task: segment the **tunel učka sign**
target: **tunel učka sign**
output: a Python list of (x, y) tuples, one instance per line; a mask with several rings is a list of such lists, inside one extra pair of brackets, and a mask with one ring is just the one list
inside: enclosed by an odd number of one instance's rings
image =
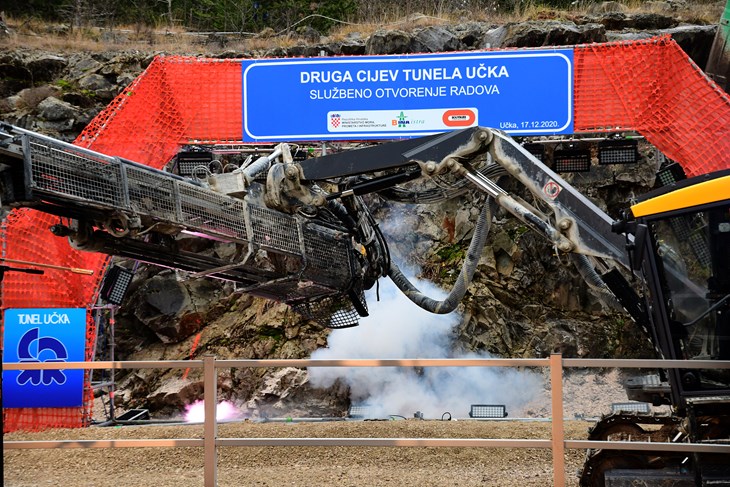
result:
[(420, 55), (248, 60), (242, 62), (243, 116), (243, 139), (250, 142), (272, 142), (284, 140), (359, 140), (415, 137), (478, 125), (501, 129), (513, 135), (528, 135), (573, 133), (573, 51), (569, 49), (472, 52)]
[[(5, 309), (3, 336), (3, 363), (49, 363), (80, 362), (85, 360), (86, 332), (86, 318), (87, 312), (85, 308), (49, 308), (21, 309)], [(13, 370), (2, 371), (2, 400), (4, 408), (39, 407), (80, 407), (83, 403), (84, 370), (79, 369)]]

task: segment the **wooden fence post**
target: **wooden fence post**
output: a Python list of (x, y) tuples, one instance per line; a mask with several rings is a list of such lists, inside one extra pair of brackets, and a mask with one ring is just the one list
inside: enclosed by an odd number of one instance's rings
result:
[(550, 373), (552, 405), (552, 447), (554, 478), (554, 487), (565, 487), (565, 467), (564, 444), (563, 403), (563, 398), (562, 381), (563, 377), (562, 358), (562, 354), (551, 354), (550, 361)]
[(204, 483), (205, 487), (216, 487), (217, 483), (217, 453), (216, 449), (217, 431), (217, 420), (216, 416), (217, 398), (217, 375), (215, 365), (215, 356), (211, 355), (204, 355), (204, 410), (205, 414), (204, 425)]

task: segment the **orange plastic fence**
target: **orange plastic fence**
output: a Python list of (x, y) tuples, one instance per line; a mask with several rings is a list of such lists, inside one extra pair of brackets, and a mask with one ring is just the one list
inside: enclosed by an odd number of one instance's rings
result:
[[(52, 224), (57, 223), (57, 217), (26, 209), (15, 210), (8, 216), (0, 230), (5, 258), (71, 268), (95, 270), (93, 275), (74, 274), (68, 271), (44, 268), (44, 275), (6, 272), (3, 280), (2, 309), (15, 308), (42, 308), (46, 307), (73, 308), (87, 307), (92, 301), (108, 257), (102, 254), (74, 251), (64, 239), (53, 238), (48, 229)], [(79, 408), (25, 408), (3, 409), (3, 432), (18, 430), (34, 431), (52, 427), (78, 427), (86, 425), (91, 417), (91, 409), (93, 398), (89, 380), (84, 380), (83, 405)], [(93, 341), (95, 337), (94, 323), (88, 315), (86, 339), (86, 360), (92, 360)]]
[[(637, 130), (669, 157), (681, 163), (690, 176), (730, 167), (730, 99), (709, 80), (668, 35), (643, 41), (575, 46), (574, 121), (575, 132), (609, 132)], [(74, 143), (109, 155), (122, 157), (159, 168), (173, 156), (181, 144), (193, 142), (240, 142), (242, 137), (241, 67), (239, 61), (170, 56), (156, 58), (147, 69), (89, 124)], [(2, 307), (79, 307), (92, 305), (107, 258), (100, 255), (73, 251), (64, 240), (54, 237), (47, 230), (55, 218), (30, 210), (12, 212), (3, 230), (2, 240), (5, 257), (95, 270), (93, 278), (52, 270), (41, 276), (9, 273), (4, 279)], [(87, 381), (86, 403), (82, 409), (4, 409), (4, 431), (88, 425), (91, 395)], [(87, 334), (89, 351), (93, 349), (94, 327), (90, 321)]]
[(680, 163), (689, 177), (730, 167), (730, 97), (708, 80), (704, 74), (668, 35), (644, 41), (586, 45), (577, 47), (574, 54), (575, 68), (574, 104), (575, 108), (575, 130), (579, 132), (601, 132), (636, 130), (668, 157)]

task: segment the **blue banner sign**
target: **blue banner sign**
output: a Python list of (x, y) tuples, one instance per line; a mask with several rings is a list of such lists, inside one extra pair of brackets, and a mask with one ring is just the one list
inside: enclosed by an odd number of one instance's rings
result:
[(452, 53), (421, 55), (249, 60), (242, 61), (243, 117), (243, 140), (250, 142), (387, 139), (416, 137), (478, 125), (500, 129), (514, 135), (531, 135), (573, 133), (573, 51), (569, 49), (549, 50)]
[[(73, 362), (85, 360), (86, 328), (86, 308), (41, 308), (39, 309), (6, 309), (4, 317), (3, 350), (3, 363)], [(82, 407), (83, 396), (84, 370), (44, 370), (2, 371), (2, 400), (4, 408), (37, 407)]]

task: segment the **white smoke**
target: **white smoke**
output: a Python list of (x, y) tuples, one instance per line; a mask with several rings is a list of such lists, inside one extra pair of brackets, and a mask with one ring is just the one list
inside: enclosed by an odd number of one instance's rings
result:
[[(352, 405), (367, 407), (367, 417), (384, 418), (393, 415), (412, 417), (417, 412), (423, 413), (425, 419), (440, 419), (446, 411), (454, 418), (467, 418), (471, 404), (505, 404), (509, 413), (515, 411), (534, 399), (543, 389), (542, 377), (538, 373), (510, 368), (480, 367), (435, 367), (420, 369), (409, 367), (379, 367), (335, 368), (313, 367), (309, 369), (311, 384), (316, 387), (330, 387), (338, 378), (350, 385)], [(374, 288), (366, 294), (370, 316), (361, 319), (358, 327), (331, 331), (327, 348), (312, 353), (313, 359), (388, 359), (411, 358), (493, 358), (488, 354), (454, 355), (453, 329), (461, 319), (457, 313), (437, 315), (424, 311), (403, 295), (389, 279), (380, 279), (380, 301), (377, 302)], [(446, 293), (429, 283), (409, 278), (422, 292), (436, 299), (441, 299)]]

